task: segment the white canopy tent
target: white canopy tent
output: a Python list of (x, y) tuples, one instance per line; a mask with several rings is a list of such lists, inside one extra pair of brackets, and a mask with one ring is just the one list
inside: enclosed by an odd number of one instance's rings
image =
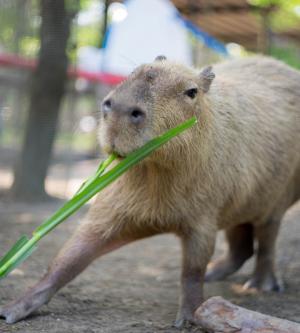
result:
[(151, 62), (158, 55), (162, 54), (171, 59), (179, 61), (186, 64), (192, 64), (191, 49), (188, 40), (188, 34), (183, 22), (177, 14), (177, 10), (169, 0), (130, 0), (125, 3), (128, 14), (126, 18), (120, 22), (113, 23), (108, 32), (103, 59), (102, 70), (106, 72), (110, 72), (125, 75), (129, 74), (136, 65), (147, 62)]
[(226, 54), (226, 50), (224, 46), (213, 38), (197, 28), (193, 24), (182, 17), (170, 0), (126, 0), (123, 5), (127, 15), (125, 15), (121, 21), (113, 21), (109, 27), (106, 35), (103, 49), (98, 49), (89, 47), (81, 50), (79, 54), (79, 67), (82, 69), (97, 72), (103, 72), (115, 75), (126, 76), (137, 66), (141, 64), (153, 61), (156, 56), (160, 55), (164, 55), (168, 58), (188, 65), (192, 65), (192, 48), (189, 35), (191, 33), (209, 47), (220, 53)]

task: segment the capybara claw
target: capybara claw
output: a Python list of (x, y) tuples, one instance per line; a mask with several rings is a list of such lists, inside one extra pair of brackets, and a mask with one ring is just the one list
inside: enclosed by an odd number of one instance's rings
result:
[(11, 311), (10, 310), (9, 308), (5, 307), (1, 307), (0, 310), (0, 318), (5, 320), (7, 324), (12, 324), (16, 322), (17, 321), (16, 318), (15, 314)]
[(244, 284), (243, 289), (247, 290), (250, 289), (254, 289), (266, 292), (272, 292), (270, 291), (277, 292), (283, 292), (284, 290), (284, 286), (282, 282), (277, 280), (274, 276), (271, 276), (271, 277), (260, 279), (254, 277), (249, 280)]
[(187, 329), (194, 325), (194, 322), (191, 320), (183, 318), (179, 318), (181, 319), (176, 319), (174, 323), (174, 327), (178, 329)]
[(195, 325), (195, 322), (193, 316), (191, 315), (178, 314), (176, 319), (174, 323), (174, 327), (176, 327), (178, 329), (190, 328), (191, 326)]
[(25, 302), (19, 301), (17, 302), (16, 302), (0, 308), (0, 318), (4, 318), (7, 324), (13, 324), (25, 318), (26, 317), (35, 310), (35, 308), (33, 304), (23, 303)]

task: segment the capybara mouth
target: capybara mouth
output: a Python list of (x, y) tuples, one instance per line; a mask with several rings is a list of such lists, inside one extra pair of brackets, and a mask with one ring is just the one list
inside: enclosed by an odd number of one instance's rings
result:
[(125, 152), (117, 150), (118, 149), (114, 149), (110, 152), (116, 155), (118, 159), (123, 159), (125, 158), (139, 148), (141, 147), (137, 147), (133, 149), (129, 149), (129, 150)]
[(117, 159), (121, 160), (122, 159), (126, 158), (128, 156), (126, 154), (122, 154), (115, 152), (113, 153), (116, 155)]
[(131, 152), (127, 153), (123, 153), (116, 150), (113, 150), (109, 153), (112, 154), (116, 155), (116, 158), (119, 159), (123, 159), (127, 157), (127, 155)]
[(126, 154), (121, 152), (116, 149), (114, 149), (115, 147), (108, 146), (103, 146), (102, 148), (103, 152), (104, 152), (108, 155), (110, 155), (114, 154), (115, 155), (117, 159), (121, 159), (127, 156), (128, 154), (128, 153)]

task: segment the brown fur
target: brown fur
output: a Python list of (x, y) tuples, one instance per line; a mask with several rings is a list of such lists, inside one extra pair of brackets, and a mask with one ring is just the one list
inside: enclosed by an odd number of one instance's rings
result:
[[(162, 57), (153, 63), (139, 67), (127, 80), (108, 95), (100, 123), (99, 136), (101, 145), (108, 152), (114, 151), (122, 156), (139, 147), (150, 139), (194, 115), (198, 118), (198, 124), (170, 142), (128, 172), (99, 194), (85, 221), (60, 253), (44, 279), (23, 298), (4, 308), (0, 311), (9, 323), (24, 317), (51, 298), (56, 291), (79, 273), (95, 258), (113, 249), (132, 241), (160, 233), (172, 232), (180, 237), (183, 250), (182, 293), (176, 326), (181, 326), (187, 320), (193, 320), (193, 313), (202, 301), (202, 285), (207, 264), (212, 254), (217, 230), (225, 228), (229, 246), (226, 256), (210, 264), (206, 276), (207, 281), (222, 278), (237, 270), (253, 253), (254, 237), (258, 240), (257, 265), (252, 279), (247, 283), (247, 287), (255, 287), (267, 290), (281, 289), (274, 272), (274, 254), (275, 242), (281, 218), (285, 212), (300, 196), (300, 73), (277, 61), (264, 57), (257, 57), (232, 61), (214, 66), (213, 71), (216, 78), (208, 67), (199, 74), (194, 70), (168, 61)], [(186, 94), (189, 89), (198, 89), (194, 99)], [(132, 118), (133, 110), (138, 110), (140, 117)]]

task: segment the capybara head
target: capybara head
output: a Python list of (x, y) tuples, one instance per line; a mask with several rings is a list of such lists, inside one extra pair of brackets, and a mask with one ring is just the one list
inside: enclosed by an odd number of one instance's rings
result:
[[(214, 75), (211, 71), (211, 67), (207, 67), (200, 74), (189, 68), (173, 62), (167, 61), (164, 56), (158, 56), (153, 63), (140, 66), (121, 84), (104, 98), (101, 109), (99, 132), (99, 136), (100, 144), (105, 152), (110, 153), (114, 152), (121, 156), (125, 156), (134, 150), (140, 147), (148, 141), (193, 116), (201, 113), (201, 107), (204, 94), (209, 90), (210, 85), (214, 78)], [(174, 139), (160, 150), (162, 152), (165, 147), (170, 151), (172, 146), (174, 149), (176, 145), (183, 145), (188, 142), (188, 131)]]

